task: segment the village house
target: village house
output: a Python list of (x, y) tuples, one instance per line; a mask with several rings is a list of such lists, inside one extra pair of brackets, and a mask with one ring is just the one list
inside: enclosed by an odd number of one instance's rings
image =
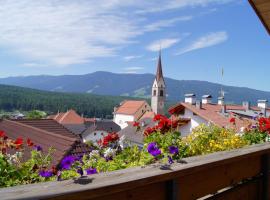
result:
[(61, 124), (84, 124), (84, 118), (77, 114), (75, 110), (71, 109), (66, 112), (59, 112), (55, 115), (52, 115), (48, 116), (48, 119), (52, 119), (56, 121)]
[(113, 121), (121, 127), (121, 129), (122, 129), (128, 126), (128, 122), (132, 122), (137, 121), (144, 115), (149, 112), (151, 112), (151, 108), (147, 102), (145, 101), (125, 100), (127, 101), (123, 101), (118, 108), (115, 108)]
[(218, 104), (212, 103), (212, 95), (204, 95), (201, 100), (197, 100), (195, 94), (186, 94), (185, 97), (185, 101), (177, 104), (169, 109), (169, 112), (175, 117), (182, 119), (191, 119), (187, 124), (180, 127), (179, 130), (183, 137), (191, 133), (193, 129), (201, 124), (205, 124), (207, 125), (210, 123), (221, 127), (225, 127), (232, 126), (229, 122), (231, 118), (235, 118), (235, 124), (232, 128), (236, 128), (239, 132), (244, 126), (244, 128), (253, 123), (254, 119), (261, 116), (270, 117), (270, 109), (267, 105), (267, 100), (258, 100), (258, 106), (251, 106), (249, 102), (245, 102), (241, 105), (226, 105), (225, 102), (224, 96), (218, 98)]
[(121, 130), (120, 126), (111, 120), (103, 119), (95, 119), (92, 121), (88, 121), (86, 124), (85, 122), (86, 128), (81, 134), (81, 137), (83, 141), (83, 142), (87, 142), (91, 141), (91, 142), (95, 143), (101, 139), (105, 136), (106, 136), (110, 133), (117, 132)]

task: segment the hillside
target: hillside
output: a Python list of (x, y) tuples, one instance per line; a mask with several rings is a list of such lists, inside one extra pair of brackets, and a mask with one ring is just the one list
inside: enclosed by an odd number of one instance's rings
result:
[[(63, 92), (87, 93), (103, 95), (138, 97), (149, 97), (154, 75), (150, 74), (117, 74), (106, 72), (96, 72), (91, 74), (81, 75), (45, 76), (47, 75), (37, 76), (18, 77), (0, 78), (0, 84), (14, 85), (19, 86), (33, 88), (41, 90)], [(226, 101), (233, 103), (240, 103), (248, 100), (255, 104), (258, 99), (270, 99), (270, 92), (261, 91), (253, 89), (247, 88), (228, 86), (222, 86), (219, 84), (203, 81), (187, 80), (175, 80), (170, 78), (166, 78), (167, 92), (169, 101), (178, 101), (183, 100), (184, 94), (189, 93), (195, 93), (199, 97), (205, 94), (212, 94), (215, 99), (217, 99), (221, 86), (226, 92)]]
[(59, 110), (60, 111), (65, 111), (68, 109), (72, 108), (85, 116), (108, 117), (112, 115), (113, 108), (126, 98), (122, 97), (94, 95), (92, 94), (79, 94), (50, 92), (31, 89), (14, 86), (0, 85), (0, 110), (9, 111), (16, 110), (20, 110), (27, 111), (35, 109), (42, 110), (46, 111), (50, 113), (55, 113)]

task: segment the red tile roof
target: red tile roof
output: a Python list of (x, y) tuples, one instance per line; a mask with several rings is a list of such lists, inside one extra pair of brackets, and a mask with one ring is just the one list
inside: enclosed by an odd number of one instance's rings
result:
[(77, 114), (76, 111), (75, 111), (71, 109), (64, 113), (57, 113), (59, 114), (49, 116), (48, 119), (53, 119), (57, 121), (58, 123), (63, 124), (83, 124), (85, 120), (84, 119), (84, 118)]
[(149, 118), (153, 119), (155, 117), (155, 113), (151, 111), (148, 111), (147, 113), (146, 111), (140, 119)]
[[(53, 147), (55, 149), (55, 153), (53, 155), (54, 159), (52, 164), (57, 165), (65, 155), (80, 155), (86, 152), (90, 152), (89, 148), (86, 144), (82, 143), (79, 137), (75, 136), (61, 125), (53, 120), (46, 119), (48, 120), (4, 120), (0, 121), (0, 130), (3, 130), (9, 138), (15, 139), (21, 136), (25, 140), (29, 137), (34, 143), (34, 144), (42, 146), (44, 152), (47, 152), (50, 147)], [(25, 159), (29, 158), (31, 149), (27, 148), (25, 150)]]
[(146, 102), (147, 101), (142, 101), (126, 100), (128, 101), (124, 101), (122, 105), (118, 107), (116, 111), (114, 112), (117, 114), (121, 114), (132, 115), (136, 113)]
[[(211, 122), (212, 123), (221, 127), (226, 127), (230, 125), (229, 120), (231, 116), (226, 116), (221, 114), (220, 112), (222, 108), (222, 106), (221, 105), (213, 104), (202, 104), (202, 108), (200, 109), (193, 105), (186, 103), (180, 103), (170, 108), (169, 111), (170, 112), (174, 111), (175, 114), (179, 114), (185, 108), (191, 111), (207, 121)], [(241, 127), (246, 127), (251, 121), (252, 120), (236, 118), (236, 127), (239, 131)], [(241, 106), (227, 105), (227, 110), (238, 110), (244, 108)]]

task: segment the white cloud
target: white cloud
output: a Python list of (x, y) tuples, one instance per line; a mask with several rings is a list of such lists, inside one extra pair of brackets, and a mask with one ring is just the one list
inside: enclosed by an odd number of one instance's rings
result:
[(144, 28), (145, 31), (157, 31), (163, 29), (161, 28), (170, 27), (172, 26), (176, 23), (182, 21), (188, 21), (192, 19), (194, 17), (190, 16), (184, 16), (182, 17), (174, 18), (165, 20), (161, 20), (151, 24), (146, 25)]
[(153, 42), (146, 47), (147, 50), (152, 51), (158, 51), (161, 49), (159, 48), (164, 49), (165, 49), (170, 47), (174, 45), (180, 41), (180, 39), (178, 38), (167, 38), (159, 40)]
[[(237, 0), (170, 0), (166, 1), (166, 4), (161, 4), (162, 2), (159, 3), (157, 2), (150, 7), (150, 6), (143, 9), (137, 11), (137, 13), (141, 13), (142, 14), (146, 13), (159, 12), (176, 9), (179, 9), (187, 7), (196, 7), (201, 6), (199, 7), (204, 7), (210, 4), (224, 4), (232, 2), (234, 2)], [(163, 6), (160, 6), (161, 5)]]
[(211, 33), (202, 37), (201, 37), (177, 53), (176, 54), (176, 55), (180, 55), (185, 53), (199, 49), (210, 47), (216, 45), (217, 45), (224, 42), (228, 39), (228, 34), (224, 31), (219, 32)]
[[(173, 26), (176, 22), (191, 20), (192, 16), (187, 16), (163, 20), (155, 19), (150, 21), (144, 14), (137, 14), (135, 10), (154, 11), (160, 11), (175, 8), (181, 8), (187, 6), (202, 6), (210, 3), (227, 2), (230, 0), (167, 0), (163, 10), (157, 10), (156, 5), (164, 5), (164, 2), (160, 0), (155, 1), (135, 0), (80, 0), (76, 1), (70, 0), (19, 0), (0, 0), (0, 47), (8, 51), (23, 58), (26, 63), (38, 63), (45, 66), (64, 66), (82, 63), (87, 63), (92, 59), (100, 57), (116, 56), (119, 50), (137, 39), (137, 37), (150, 31), (156, 31), (166, 27)], [(167, 45), (172, 45), (173, 41), (167, 41), (161, 46), (165, 49)]]
[(126, 56), (123, 58), (126, 62), (136, 59), (141, 58), (144, 56), (140, 55), (132, 55), (128, 56)]
[(139, 71), (145, 69), (142, 67), (127, 67), (123, 69), (125, 71), (123, 73), (133, 74), (137, 74), (138, 72)]
[(45, 67), (47, 66), (43, 64), (30, 62), (31, 63), (23, 63), (22, 66), (25, 67)]

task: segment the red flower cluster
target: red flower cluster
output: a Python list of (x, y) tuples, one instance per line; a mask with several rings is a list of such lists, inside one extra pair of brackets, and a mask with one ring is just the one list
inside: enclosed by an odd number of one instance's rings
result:
[(259, 119), (259, 127), (260, 131), (264, 132), (268, 132), (266, 133), (270, 134), (270, 118), (263, 118), (263, 117)]
[(152, 127), (148, 127), (144, 132), (144, 135), (147, 136), (155, 132), (161, 132), (163, 134), (171, 130), (173, 130), (177, 128), (179, 123), (179, 120), (174, 120), (170, 119), (165, 116), (158, 114), (154, 117), (153, 121), (158, 122), (157, 125), (151, 128)]
[(236, 119), (233, 117), (231, 117), (229, 121), (230, 123), (235, 124), (236, 123)]
[(135, 121), (133, 124), (133, 127), (139, 127), (140, 125), (140, 123)]
[(119, 135), (116, 133), (109, 133), (108, 135), (103, 137), (103, 139), (99, 140), (98, 143), (101, 147), (106, 147), (111, 143), (115, 142), (119, 140)]
[[(22, 149), (24, 142), (22, 138), (20, 137), (15, 140), (10, 139), (6, 136), (5, 132), (0, 130), (0, 153), (1, 151), (4, 155), (5, 154), (7, 153), (7, 149), (9, 148), (18, 150)], [(34, 146), (34, 143), (28, 138), (26, 142), (27, 146), (31, 147)]]

